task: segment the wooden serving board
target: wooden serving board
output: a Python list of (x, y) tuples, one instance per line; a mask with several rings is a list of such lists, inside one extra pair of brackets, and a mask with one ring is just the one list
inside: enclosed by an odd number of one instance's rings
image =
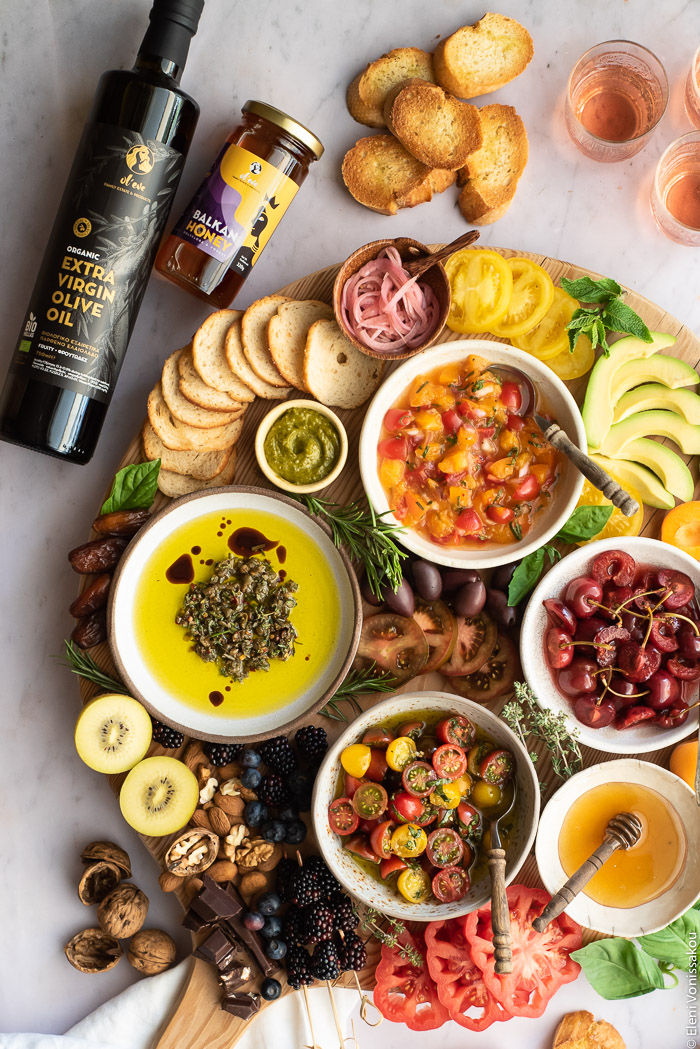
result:
[[(245, 1029), (246, 1023), (222, 1011), (220, 1007), (220, 990), (213, 967), (194, 959), (193, 965), (179, 1001), (156, 1044), (158, 1049), (231, 1049)], [(700, 357), (700, 340), (678, 320), (660, 307), (632, 291), (627, 291), (626, 302), (641, 315), (650, 328), (676, 335), (677, 341), (670, 352), (697, 368)], [(347, 465), (338, 480), (323, 492), (323, 497), (341, 503), (351, 502), (363, 495), (357, 460), (357, 445), (364, 414), (363, 408), (338, 412), (348, 432), (349, 450)], [(254, 455), (254, 435), (260, 421), (274, 403), (257, 399), (246, 413), (243, 438), (239, 441), (235, 483), (270, 488), (274, 487), (260, 474)], [(339, 264), (317, 271), (282, 288), (276, 293), (299, 299), (313, 298), (332, 304), (332, 288)], [(524, 256), (541, 265), (557, 284), (562, 276), (572, 279), (585, 275), (596, 278), (601, 275), (557, 259), (531, 253), (495, 248), (503, 257)], [(554, 774), (544, 744), (534, 746), (539, 755), (537, 765), (538, 777), (548, 785), (542, 796), (543, 806), (561, 783)], [(371, 939), (368, 943), (368, 964), (360, 976), (361, 985), (369, 990), (374, 987), (374, 973), (379, 953), (377, 941)], [(403, 690), (438, 688), (451, 691), (442, 675), (435, 673), (415, 678)], [(532, 886), (541, 886), (533, 851), (518, 874), (518, 882)], [(664, 511), (647, 508), (641, 534), (657, 538)], [(140, 435), (136, 435), (127, 448), (118, 468), (143, 460)], [(142, 837), (142, 841), (159, 866), (170, 840)], [(108, 645), (104, 644), (93, 649), (92, 654), (104, 669), (114, 673)], [(582, 747), (584, 767), (618, 756)], [(667, 747), (643, 756), (645, 760), (667, 765), (671, 748)], [(584, 377), (568, 384), (578, 403), (582, 401), (588, 379)], [(345, 726), (316, 717), (310, 720), (323, 724), (332, 740)], [(81, 699), (86, 702), (101, 690), (80, 678)], [(686, 457), (696, 481), (696, 495), (698, 499), (697, 457)], [(441, 342), (450, 341), (464, 337), (445, 328)], [(171, 501), (158, 492), (153, 509), (158, 510)], [(366, 708), (387, 696), (367, 696), (363, 704)], [(110, 777), (113, 790), (118, 794), (123, 777)], [(347, 974), (339, 980), (339, 985), (351, 985), (355, 982)], [(583, 940), (596, 938), (597, 934), (588, 930)], [(475, 338), (500, 341), (489, 335), (480, 335)], [(150, 753), (166, 753), (154, 744)], [(501, 710), (503, 700), (493, 704), (492, 709)], [(504, 560), (509, 560), (510, 547), (505, 553)], [(144, 407), (148, 391), (144, 390)]]

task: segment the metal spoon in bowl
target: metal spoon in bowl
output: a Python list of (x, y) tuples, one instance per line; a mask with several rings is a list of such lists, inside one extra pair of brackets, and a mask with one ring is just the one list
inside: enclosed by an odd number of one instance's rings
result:
[(623, 489), (610, 475), (578, 448), (556, 422), (548, 420), (536, 412), (538, 397), (533, 381), (522, 370), (512, 367), (499, 365), (488, 368), (501, 382), (508, 381), (514, 382), (520, 387), (522, 400), (519, 410), (512, 414), (523, 415), (533, 415), (546, 440), (563, 453), (576, 467), (612, 504), (620, 509), (625, 516), (630, 517), (639, 511), (639, 503)]
[(514, 778), (509, 787), (505, 790), (501, 801), (490, 817), (490, 847), (488, 851), (488, 862), (491, 884), (491, 918), (493, 933), (495, 968), (496, 974), (506, 974), (512, 972), (512, 961), (509, 908), (505, 886), (506, 853), (502, 846), (499, 829), (499, 822), (512, 811), (516, 801), (517, 784)]

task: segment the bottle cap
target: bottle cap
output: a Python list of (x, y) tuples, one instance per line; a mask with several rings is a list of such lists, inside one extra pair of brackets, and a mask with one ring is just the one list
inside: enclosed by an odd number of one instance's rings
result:
[(175, 22), (189, 31), (192, 35), (196, 34), (204, 5), (204, 0), (154, 0), (149, 17), (150, 21), (165, 19)]
[(248, 100), (242, 107), (243, 112), (250, 112), (265, 119), (279, 127), (288, 134), (294, 137), (315, 154), (316, 159), (320, 159), (324, 151), (324, 146), (316, 136), (307, 128), (283, 112), (265, 103), (255, 100)]

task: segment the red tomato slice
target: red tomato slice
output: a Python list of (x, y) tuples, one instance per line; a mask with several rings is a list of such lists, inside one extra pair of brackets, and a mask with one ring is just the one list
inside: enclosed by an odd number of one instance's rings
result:
[(463, 775), (467, 768), (467, 758), (462, 748), (454, 744), (444, 744), (435, 751), (432, 758), (433, 766), (438, 776), (453, 781)]
[(466, 534), (476, 534), (481, 532), (482, 528), (482, 522), (477, 512), (470, 508), (462, 511), (457, 518), (455, 524), (455, 528), (458, 532)]
[(473, 724), (463, 715), (451, 715), (437, 722), (435, 730), (437, 737), (444, 743), (456, 744), (464, 748), (472, 746), (476, 737), (476, 730)]
[(516, 382), (510, 381), (505, 381), (502, 385), (500, 399), (505, 406), (512, 412), (516, 413), (520, 410), (522, 403), (522, 396), (520, 388)]
[(451, 408), (444, 412), (441, 417), (443, 428), (448, 434), (455, 434), (462, 424), (462, 419), (460, 415), (455, 409)]
[[(457, 831), (449, 827), (443, 827), (435, 830), (428, 836), (427, 853), (429, 861), (435, 866), (441, 868), (451, 868), (460, 863), (464, 854), (464, 844)], [(464, 891), (468, 890), (468, 884)], [(443, 898), (438, 896), (439, 900)]]
[(513, 972), (505, 976), (497, 976), (494, 969), (494, 952), (490, 905), (468, 915), (465, 920), (465, 935), (471, 946), (473, 959), (482, 971), (485, 985), (512, 1015), (535, 1017), (542, 1015), (551, 997), (562, 984), (570, 982), (578, 976), (581, 967), (569, 955), (582, 944), (581, 927), (564, 913), (552, 922), (543, 933), (537, 933), (532, 927), (533, 920), (541, 914), (550, 897), (545, 891), (512, 884), (507, 890), (512, 944)]
[(431, 922), (426, 929), (427, 961), (429, 972), (437, 987), (437, 992), (440, 1002), (448, 1009), (450, 1018), (469, 1031), (483, 1031), (496, 1021), (508, 1020), (509, 1014), (501, 1002), (493, 996), (484, 983), (481, 971), (472, 959), (469, 944), (464, 935), (464, 918), (441, 922)]
[(394, 437), (385, 439), (379, 443), (378, 450), (379, 455), (385, 458), (391, 459), (406, 460), (408, 456), (408, 443), (406, 439)]
[(432, 766), (425, 761), (415, 761), (406, 766), (402, 774), (402, 781), (405, 791), (414, 796), (420, 798), (427, 797), (432, 791), (437, 781), (437, 776)]
[(512, 431), (519, 432), (525, 427), (525, 419), (517, 415), (509, 414), (507, 420), (507, 428)]
[[(370, 843), (372, 848), (376, 855), (380, 857), (382, 861), (391, 857), (391, 852), (390, 845), (391, 835), (396, 826), (394, 822), (389, 819), (378, 824), (372, 831), (370, 835)], [(382, 877), (385, 876), (382, 870)]]
[(405, 860), (397, 856), (392, 856), (381, 860), (380, 867), (380, 872), (382, 879), (386, 880), (390, 875), (400, 870), (407, 868), (408, 865)]
[(334, 800), (329, 807), (328, 813), (329, 825), (334, 832), (341, 835), (348, 835), (353, 833), (357, 829), (359, 821), (359, 816), (354, 810), (352, 801), (346, 797), (341, 797)]
[(429, 655), (428, 660), (422, 668), (421, 673), (427, 673), (437, 669), (449, 660), (454, 649), (458, 633), (458, 625), (455, 617), (444, 602), (438, 600), (427, 602), (417, 599), (415, 603), (415, 609), (412, 617), (421, 628), (428, 643), (429, 649)]
[(504, 524), (508, 523), (514, 519), (514, 512), (511, 508), (496, 505), (492, 505), (486, 508), (486, 516), (493, 522), (499, 524)]
[(523, 500), (527, 501), (535, 498), (539, 493), (541, 489), (540, 481), (532, 474), (527, 474), (516, 487), (513, 492), (513, 497), (518, 500)]
[(381, 858), (373, 851), (365, 834), (359, 833), (347, 839), (344, 846), (350, 853), (374, 863), (379, 863)]
[(425, 963), (418, 969), (408, 959), (402, 958), (399, 952), (401, 946), (410, 946), (425, 958), (425, 942), (421, 932), (412, 933), (406, 930), (398, 936), (399, 944), (392, 948), (382, 945), (381, 958), (376, 970), (376, 986), (374, 992), (374, 1003), (383, 1016), (393, 1022), (406, 1024), (409, 1029), (417, 1031), (433, 1030), (442, 1026), (449, 1017), (448, 1011), (438, 999), (436, 986)]
[(456, 866), (451, 866), (438, 871), (434, 876), (431, 883), (434, 896), (441, 902), (446, 903), (455, 902), (463, 898), (469, 890), (471, 882), (468, 874), (463, 868)]
[(389, 409), (384, 416), (384, 426), (386, 430), (392, 433), (397, 433), (406, 427), (410, 426), (413, 420), (413, 413), (408, 409)]

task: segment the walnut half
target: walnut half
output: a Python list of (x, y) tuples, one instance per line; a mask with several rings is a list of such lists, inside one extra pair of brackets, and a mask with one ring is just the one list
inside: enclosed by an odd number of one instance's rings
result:
[(199, 827), (189, 829), (179, 836), (170, 846), (165, 855), (165, 867), (167, 871), (179, 877), (183, 877), (201, 873), (206, 870), (213, 864), (217, 857), (219, 849), (219, 838), (217, 834)]
[(82, 903), (88, 906), (100, 903), (121, 881), (122, 875), (120, 868), (111, 862), (99, 861), (86, 866), (81, 877), (78, 888), (78, 895)]
[(123, 954), (121, 946), (116, 938), (102, 929), (86, 929), (74, 936), (64, 948), (66, 956), (71, 965), (79, 971), (86, 973), (95, 973), (107, 971), (115, 966)]

